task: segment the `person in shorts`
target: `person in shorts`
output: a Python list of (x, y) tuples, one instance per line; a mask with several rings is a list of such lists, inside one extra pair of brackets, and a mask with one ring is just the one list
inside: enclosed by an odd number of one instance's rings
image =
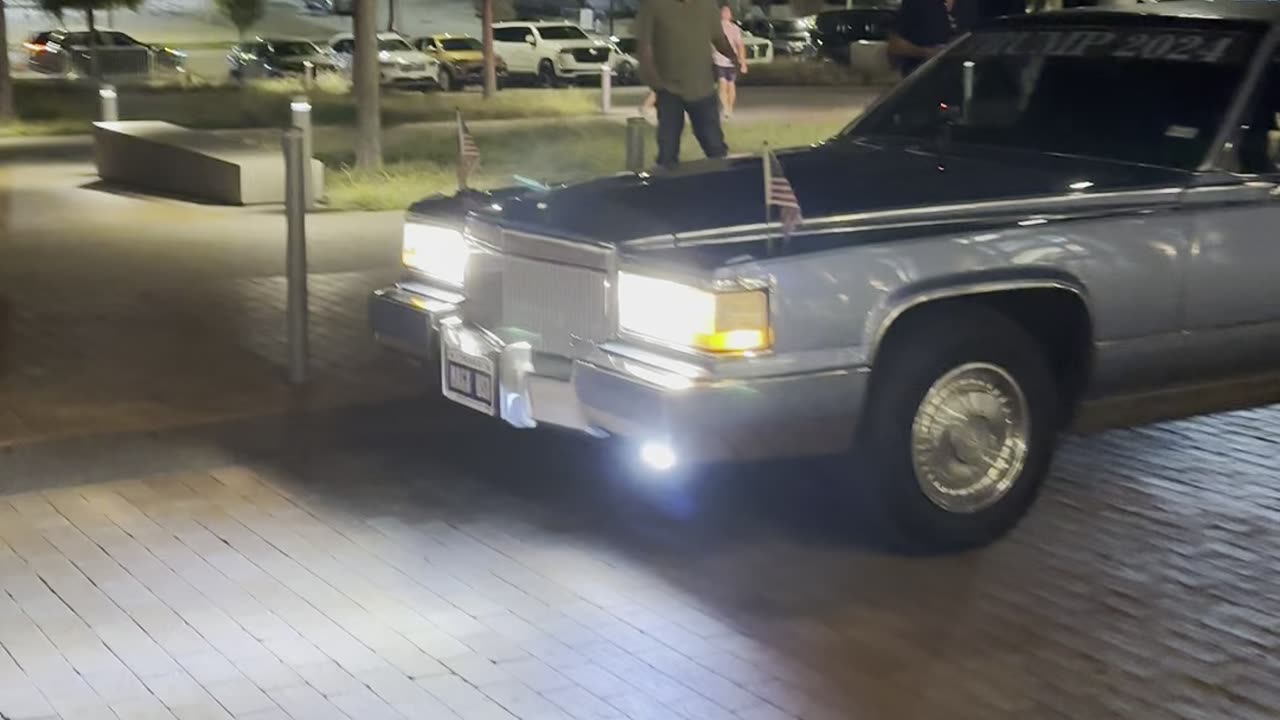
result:
[(741, 29), (733, 21), (731, 8), (724, 4), (720, 9), (721, 24), (725, 36), (735, 52), (734, 58), (727, 57), (713, 48), (713, 62), (718, 85), (720, 104), (723, 117), (728, 118), (732, 116), (736, 100), (736, 82), (739, 72), (746, 74), (745, 50)]

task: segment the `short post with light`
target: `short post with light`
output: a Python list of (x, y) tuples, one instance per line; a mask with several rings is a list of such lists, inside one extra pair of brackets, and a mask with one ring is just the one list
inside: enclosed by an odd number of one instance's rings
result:
[(100, 100), (100, 120), (106, 122), (115, 122), (119, 120), (118, 103), (118, 95), (115, 87), (109, 84), (105, 84), (100, 87), (98, 92)]
[(970, 108), (974, 91), (974, 81), (975, 63), (971, 60), (965, 60), (962, 64), (962, 89), (963, 97), (961, 111), (961, 117), (966, 123), (970, 117)]
[(312, 107), (307, 96), (296, 96), (291, 103), (291, 126), (300, 130), (302, 137), (302, 146), (304, 189), (304, 203), (307, 210), (314, 210), (314, 180), (312, 176), (313, 131), (311, 115)]
[(611, 66), (607, 63), (601, 67), (601, 100), (600, 98), (601, 113), (608, 115), (611, 111), (612, 71)]
[(626, 169), (633, 172), (641, 171), (644, 167), (645, 137), (648, 125), (647, 121), (641, 117), (629, 117), (625, 127), (625, 147)]
[(302, 62), (303, 72), (303, 86), (305, 91), (309, 92), (314, 88), (316, 77), (316, 68), (313, 62), (307, 60)]
[(289, 382), (299, 386), (307, 381), (309, 360), (308, 337), (308, 306), (305, 222), (305, 198), (306, 184), (303, 169), (309, 159), (304, 154), (304, 137), (301, 129), (294, 127), (284, 131), (282, 142), (285, 164), (285, 207), (287, 228), (286, 249), (286, 269), (287, 291), (286, 317), (289, 363)]

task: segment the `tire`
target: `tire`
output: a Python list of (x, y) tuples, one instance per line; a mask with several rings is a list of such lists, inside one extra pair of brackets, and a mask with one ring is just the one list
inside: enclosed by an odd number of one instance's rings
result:
[(438, 72), (436, 80), (440, 90), (443, 91), (450, 91), (454, 89), (454, 84), (452, 74), (446, 67), (441, 66)]
[(620, 63), (616, 71), (619, 85), (632, 85), (635, 79), (635, 68), (628, 62)]
[(956, 551), (988, 544), (1012, 529), (1032, 504), (1048, 471), (1059, 424), (1061, 396), (1044, 353), (1027, 332), (1003, 314), (976, 303), (958, 301), (920, 310), (903, 318), (891, 332), (875, 361), (868, 398), (855, 445), (856, 461), (866, 475), (856, 479), (855, 493), (870, 512), (864, 512), (892, 545), (911, 550)]
[(536, 85), (541, 88), (555, 88), (558, 84), (558, 79), (553, 65), (550, 60), (542, 60), (538, 66), (536, 78)]

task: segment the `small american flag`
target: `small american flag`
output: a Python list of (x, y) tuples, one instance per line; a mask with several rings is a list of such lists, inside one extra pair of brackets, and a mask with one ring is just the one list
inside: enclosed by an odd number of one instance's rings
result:
[(457, 173), (458, 177), (458, 185), (460, 190), (466, 188), (469, 175), (480, 165), (480, 152), (462, 117), (462, 113), (458, 111), (456, 115), (457, 121), (458, 145)]
[(772, 150), (766, 146), (763, 159), (765, 203), (767, 212), (776, 206), (779, 210), (779, 218), (782, 224), (784, 238), (789, 236), (802, 220), (801, 208), (794, 190), (784, 173), (780, 162)]

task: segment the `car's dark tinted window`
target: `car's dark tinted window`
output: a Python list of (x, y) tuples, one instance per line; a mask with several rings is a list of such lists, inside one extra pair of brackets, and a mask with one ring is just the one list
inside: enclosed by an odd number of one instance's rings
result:
[(888, 32), (896, 22), (897, 10), (882, 8), (868, 8), (843, 11), (825, 12), (818, 15), (815, 23), (817, 32), (826, 37), (828, 42), (848, 42), (861, 39), (872, 40), (882, 40), (887, 38)]
[(538, 30), (540, 36), (546, 40), (580, 40), (587, 39), (587, 36), (583, 30), (575, 26), (568, 25), (540, 26)]
[[(1257, 43), (1257, 33), (1204, 29), (1072, 27), (1052, 30), (999, 30), (972, 34), (900, 89), (853, 128), (859, 134), (935, 139), (949, 123), (951, 140), (1193, 169), (1204, 158)], [(967, 104), (965, 87), (971, 88)]]
[(440, 41), (441, 48), (448, 51), (482, 50), (482, 46), (479, 40), (472, 38), (447, 38)]
[(302, 41), (274, 41), (269, 43), (270, 52), (275, 55), (283, 57), (294, 56), (315, 55), (320, 53), (319, 48), (310, 42)]
[(343, 39), (333, 44), (332, 48), (335, 52), (343, 54), (352, 54), (354, 42), (352, 39)]
[(109, 32), (110, 44), (120, 47), (132, 47), (142, 45), (140, 42), (123, 32)]
[(387, 37), (378, 39), (378, 47), (380, 51), (393, 52), (400, 52), (413, 50), (412, 46), (403, 39)]
[(524, 42), (525, 36), (531, 33), (527, 27), (519, 26), (511, 27), (494, 28), (493, 32), (495, 40), (501, 42)]

